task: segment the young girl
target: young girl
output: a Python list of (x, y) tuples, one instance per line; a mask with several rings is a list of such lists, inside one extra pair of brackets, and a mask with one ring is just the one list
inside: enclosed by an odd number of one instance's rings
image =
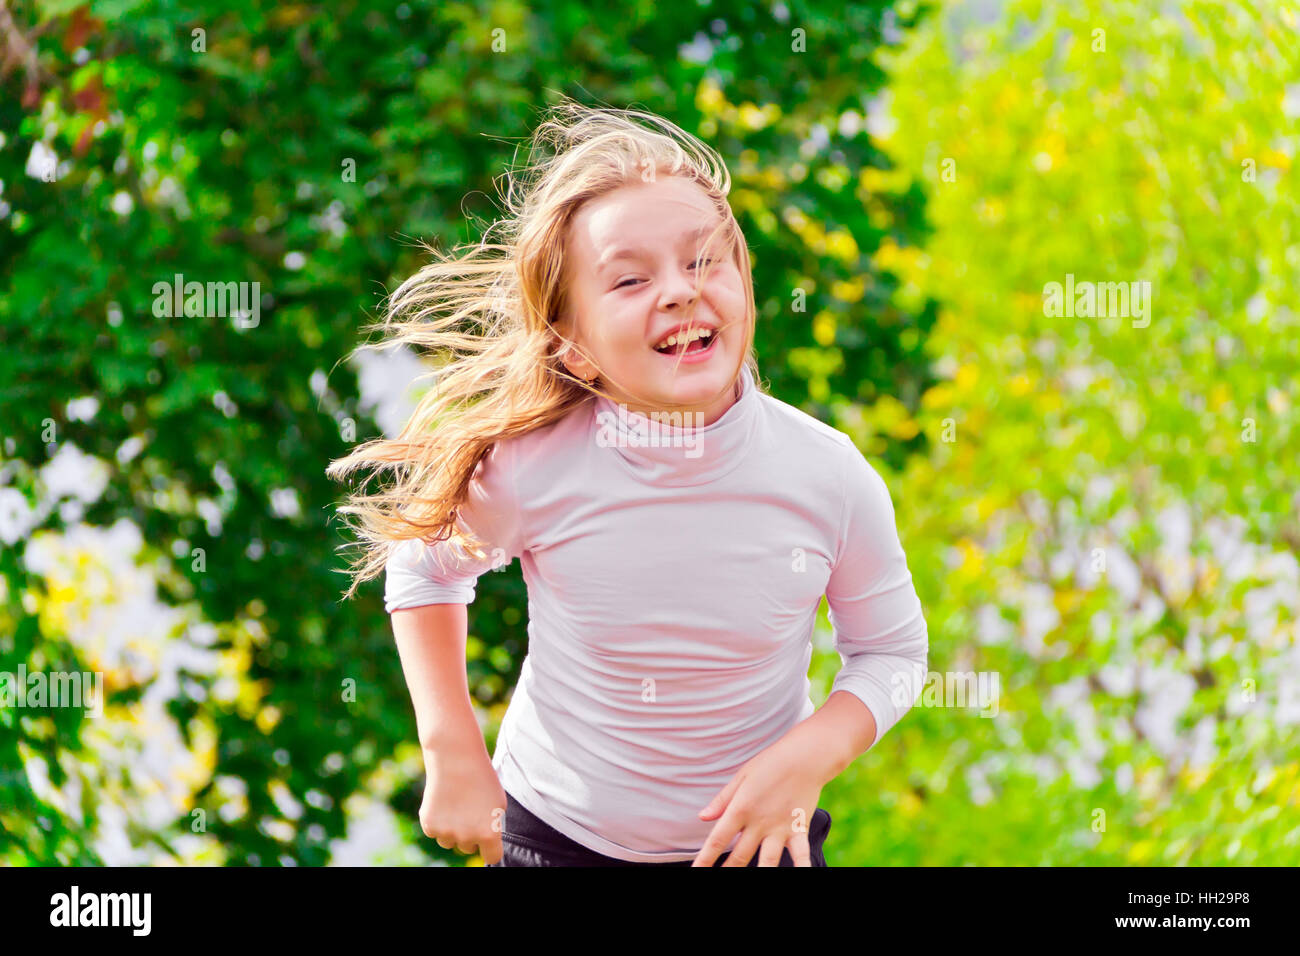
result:
[[(427, 265), (392, 294), (385, 323), (393, 341), (425, 347), (449, 358), (397, 440), (371, 440), (329, 467), (335, 477), (364, 464), (391, 469), (400, 479), (389, 491), (356, 495), (342, 511), (360, 515), (368, 548), (352, 586), (385, 571), (385, 600), (415, 711), (427, 772), (421, 825), (442, 847), (480, 853), (488, 865), (826, 866), (822, 848), (831, 817), (817, 805), (823, 786), (884, 735), (915, 702), (927, 668), (928, 631), (898, 537), (887, 486), (847, 436), (761, 390), (753, 348), (756, 317), (747, 245), (727, 202), (729, 173), (714, 151), (667, 121), (641, 112), (590, 109), (567, 100), (536, 130), (533, 165), (507, 191), (506, 241)], [(528, 653), (490, 760), (470, 701), (464, 664), (468, 612), (478, 576), (520, 558), (528, 593)], [(824, 594), (842, 665), (825, 706), (815, 711), (807, 678), (816, 613)]]

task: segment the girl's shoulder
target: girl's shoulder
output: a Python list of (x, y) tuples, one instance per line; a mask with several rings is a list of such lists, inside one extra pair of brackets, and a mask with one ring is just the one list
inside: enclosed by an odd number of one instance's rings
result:
[[(810, 487), (820, 486), (841, 496), (867, 494), (876, 498), (888, 495), (882, 473), (868, 458), (849, 435), (798, 408), (764, 394), (764, 400), (772, 426), (772, 439), (775, 446), (784, 450), (785, 468), (797, 471), (803, 484)], [(792, 455), (790, 449), (799, 449)]]
[(546, 469), (548, 464), (561, 468), (574, 462), (576, 450), (590, 442), (592, 407), (590, 401), (576, 404), (556, 420), (523, 433), (497, 439), (490, 453), (495, 460), (512, 462), (518, 469)]
[(811, 446), (837, 459), (846, 452), (857, 451), (857, 447), (848, 435), (808, 413), (766, 393), (760, 393), (760, 400), (768, 413), (768, 417), (782, 437), (791, 437), (801, 441), (804, 447)]

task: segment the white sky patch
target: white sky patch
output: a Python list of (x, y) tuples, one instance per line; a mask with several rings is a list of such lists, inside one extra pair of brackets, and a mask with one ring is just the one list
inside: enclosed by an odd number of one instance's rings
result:
[(885, 141), (891, 138), (897, 130), (899, 125), (898, 119), (892, 115), (893, 99), (892, 92), (887, 89), (882, 89), (878, 94), (868, 100), (867, 107), (866, 127), (869, 134), (874, 140)]
[(396, 437), (415, 409), (418, 390), (432, 388), (434, 379), (429, 378), (416, 385), (415, 379), (431, 370), (412, 352), (404, 346), (380, 351), (366, 350), (357, 353), (352, 359), (358, 378), (362, 409), (373, 416), (387, 437)]
[(142, 438), (138, 436), (132, 436), (121, 444), (115, 452), (116, 459), (120, 465), (125, 465), (135, 458), (144, 449), (144, 442)]
[(223, 513), (219, 505), (211, 499), (204, 497), (197, 500), (195, 504), (196, 511), (204, 521), (208, 534), (215, 537), (220, 535), (223, 524)]
[(1000, 612), (997, 606), (992, 604), (984, 604), (978, 608), (975, 614), (975, 639), (982, 644), (1007, 644), (1015, 634), (1011, 623)]
[(24, 171), (29, 177), (40, 180), (48, 180), (57, 168), (58, 156), (45, 142), (38, 140), (33, 143)]
[(69, 401), (66, 406), (66, 413), (69, 420), (90, 422), (98, 412), (100, 405), (98, 398), (90, 395)]
[(1285, 87), (1285, 94), (1282, 103), (1282, 108), (1285, 115), (1289, 118), (1296, 118), (1300, 117), (1300, 83), (1295, 83)]
[(270, 495), (271, 510), (276, 517), (287, 518), (295, 518), (301, 515), (301, 507), (297, 491), (290, 487), (273, 489)]
[(1172, 755), (1178, 745), (1177, 722), (1191, 702), (1196, 686), (1195, 678), (1167, 666), (1143, 667), (1139, 677), (1139, 685), (1144, 694), (1135, 717), (1135, 723), (1159, 753), (1167, 757)]
[(41, 468), (40, 475), (49, 497), (55, 501), (65, 497), (71, 497), (88, 504), (98, 500), (107, 486), (111, 472), (109, 466), (100, 459), (86, 454), (74, 445), (64, 442), (54, 458)]
[(394, 813), (387, 803), (359, 793), (349, 800), (346, 808), (348, 823), (346, 836), (332, 842), (329, 866), (349, 866), (360, 867), (406, 865), (425, 865), (429, 862), (421, 851), (404, 840)]
[(32, 507), (20, 491), (11, 487), (0, 487), (0, 541), (7, 545), (12, 545), (25, 538), (42, 519), (40, 512)]

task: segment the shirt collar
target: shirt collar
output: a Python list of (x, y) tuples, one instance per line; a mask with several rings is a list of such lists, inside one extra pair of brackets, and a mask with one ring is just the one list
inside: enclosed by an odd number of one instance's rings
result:
[(633, 412), (601, 395), (596, 396), (593, 415), (597, 443), (602, 452), (614, 455), (635, 477), (648, 484), (664, 486), (688, 486), (704, 484), (720, 478), (738, 466), (751, 442), (757, 420), (759, 394), (752, 372), (747, 363), (742, 365), (737, 385), (740, 396), (714, 423), (702, 428), (677, 426)]

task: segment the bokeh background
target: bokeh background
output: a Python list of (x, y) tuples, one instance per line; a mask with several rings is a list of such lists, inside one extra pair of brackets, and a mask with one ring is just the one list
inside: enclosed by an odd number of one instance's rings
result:
[[(479, 865), (423, 837), (416, 819), (424, 776), (411, 709), (377, 582), (344, 604), (342, 493), (323, 469), (358, 441), (399, 429), (429, 357), (400, 352), (350, 354), (384, 294), (423, 262), (416, 238), (447, 248), (476, 239), (497, 214), (498, 181), (545, 107), (560, 98), (658, 112), (716, 146), (735, 176), (730, 198), (754, 254), (760, 366), (773, 394), (848, 432), (887, 479), (931, 636), (930, 667), (940, 678), (997, 675), (995, 702), (932, 694), (825, 790), (831, 865), (1232, 865), (1300, 863), (1300, 424), (1300, 240), (1295, 162), (1300, 138), (1300, 10), (1295, 2), (843, 3), (630, 2), (614, 10), (570, 2), (158, 3), (0, 0), (0, 672), (102, 671), (107, 698), (100, 718), (75, 708), (0, 706), (0, 862), (8, 864)], [(471, 614), (468, 671), (490, 748), (526, 649), (525, 592), (517, 565), (484, 576)], [(260, 321), (155, 314), (154, 285), (185, 279), (259, 284)], [(1148, 317), (1051, 315), (1043, 291), (1065, 281), (1150, 283)], [(819, 706), (838, 667), (822, 607), (812, 673)]]

